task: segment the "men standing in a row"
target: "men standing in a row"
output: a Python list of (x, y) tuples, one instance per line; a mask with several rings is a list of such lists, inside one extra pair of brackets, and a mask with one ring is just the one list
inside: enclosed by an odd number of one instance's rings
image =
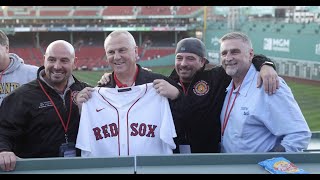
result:
[[(220, 135), (221, 137), (220, 116), (221, 110), (226, 93), (225, 89), (232, 79), (225, 73), (223, 67), (219, 66), (213, 68), (209, 70), (205, 70), (206, 63), (208, 62), (206, 58), (206, 49), (204, 43), (200, 40), (196, 38), (185, 38), (178, 42), (176, 50), (175, 65), (175, 69), (169, 77), (171, 80), (164, 78), (158, 79), (154, 81), (155, 87), (157, 89), (166, 96), (171, 93), (174, 95), (167, 96), (171, 98), (170, 104), (178, 137), (176, 138), (177, 152), (200, 153), (211, 153), (220, 152)], [(277, 75), (274, 68), (263, 63), (270, 60), (263, 56), (257, 56), (252, 60), (257, 70), (261, 70), (260, 74), (265, 84), (265, 91), (273, 93), (277, 86)], [(103, 84), (111, 85), (115, 86), (115, 75), (105, 74), (100, 81)], [(171, 90), (168, 81), (171, 82), (173, 79), (181, 90), (179, 95), (175, 95), (175, 91)], [(117, 69), (125, 65), (119, 62), (111, 62)], [(134, 74), (123, 76), (130, 79), (134, 77)], [(114, 53), (113, 50), (105, 53)], [(88, 95), (83, 96), (88, 98)], [(109, 75), (111, 79), (110, 82)]]

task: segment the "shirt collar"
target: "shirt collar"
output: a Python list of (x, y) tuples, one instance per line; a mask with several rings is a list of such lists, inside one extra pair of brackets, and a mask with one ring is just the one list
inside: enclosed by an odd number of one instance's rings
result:
[[(254, 85), (253, 81), (255, 77), (256, 73), (258, 73), (253, 64), (252, 63), (242, 83), (241, 88), (239, 92), (239, 94), (244, 95), (242, 96), (247, 96), (248, 91), (251, 86)], [(233, 81), (232, 79), (229, 85), (226, 89), (226, 92), (229, 92), (231, 89), (232, 91)], [(239, 88), (240, 87), (236, 88), (233, 92), (234, 93), (238, 92)]]
[[(43, 70), (45, 69), (41, 70), (39, 74), (40, 80), (41, 80), (47, 84), (50, 88), (54, 90), (59, 94), (61, 93), (58, 91), (47, 82), (43, 77), (45, 74), (45, 70)], [(67, 86), (64, 92), (64, 93), (68, 90), (69, 90), (71, 85), (75, 83), (75, 81), (72, 75), (71, 75), (68, 80)]]
[[(119, 78), (117, 78), (115, 72), (114, 74), (114, 79), (117, 87), (121, 88), (126, 87), (130, 87), (126, 84), (124, 84), (120, 82), (121, 81), (117, 79)], [(135, 83), (139, 70), (138, 66), (136, 65), (137, 68), (136, 69), (135, 76), (134, 74), (134, 79), (132, 80), (134, 80), (132, 85), (131, 85), (132, 87)]]

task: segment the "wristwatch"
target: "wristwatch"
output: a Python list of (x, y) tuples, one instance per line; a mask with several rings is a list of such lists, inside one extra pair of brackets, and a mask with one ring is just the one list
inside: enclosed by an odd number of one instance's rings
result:
[(276, 71), (276, 68), (273, 62), (267, 61), (266, 61), (263, 63), (262, 64), (260, 67), (260, 70), (263, 65), (267, 65), (272, 66)]

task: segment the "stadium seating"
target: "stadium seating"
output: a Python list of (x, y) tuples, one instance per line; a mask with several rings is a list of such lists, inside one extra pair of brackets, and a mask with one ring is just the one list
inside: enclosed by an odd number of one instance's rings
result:
[(103, 6), (74, 6), (72, 10), (71, 11), (70, 16), (100, 16), (102, 15), (102, 11), (103, 11), (105, 7)]
[(133, 6), (106, 6), (102, 13), (103, 16), (118, 15), (118, 16), (121, 15), (133, 15), (133, 14), (132, 10)]
[(175, 48), (149, 48), (151, 49), (147, 49), (144, 54), (143, 57), (140, 57), (141, 60), (147, 60), (156, 59), (160, 57), (166, 56), (174, 53), (175, 52)]
[(19, 57), (21, 57), (25, 62), (25, 63), (34, 65), (39, 66), (40, 66), (42, 62), (42, 58), (43, 58), (41, 54), (41, 57), (35, 56), (34, 57), (33, 50), (29, 48), (10, 48), (10, 52), (19, 55)]
[(201, 6), (176, 6), (176, 13), (173, 13), (170, 6), (8, 6), (6, 11), (0, 9), (0, 16), (11, 16), (15, 17), (26, 16), (70, 16), (114, 16), (143, 15), (141, 16), (150, 15), (170, 15), (174, 14), (181, 15), (186, 15), (191, 14), (201, 9)]
[(177, 15), (184, 15), (191, 14), (196, 11), (202, 8), (202, 6), (180, 6), (177, 12)]
[(95, 16), (99, 14), (100, 13), (96, 10), (75, 10), (73, 14), (71, 15), (76, 16)]
[(40, 16), (68, 16), (70, 11), (68, 10), (53, 10), (55, 11), (49, 10), (51, 11), (47, 10), (40, 10)]
[(140, 15), (171, 15), (170, 6), (142, 6), (141, 9)]

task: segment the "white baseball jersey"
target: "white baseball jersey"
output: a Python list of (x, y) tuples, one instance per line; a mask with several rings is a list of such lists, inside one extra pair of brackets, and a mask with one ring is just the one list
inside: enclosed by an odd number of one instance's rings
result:
[(80, 121), (79, 130), (76, 143), (76, 147), (81, 149), (81, 157), (87, 157), (123, 156), (148, 155), (172, 154), (176, 146), (173, 140), (176, 135), (175, 128), (169, 104), (168, 99), (158, 94), (151, 83), (141, 85), (128, 88), (106, 88), (96, 87), (90, 99), (82, 105), (81, 117)]

